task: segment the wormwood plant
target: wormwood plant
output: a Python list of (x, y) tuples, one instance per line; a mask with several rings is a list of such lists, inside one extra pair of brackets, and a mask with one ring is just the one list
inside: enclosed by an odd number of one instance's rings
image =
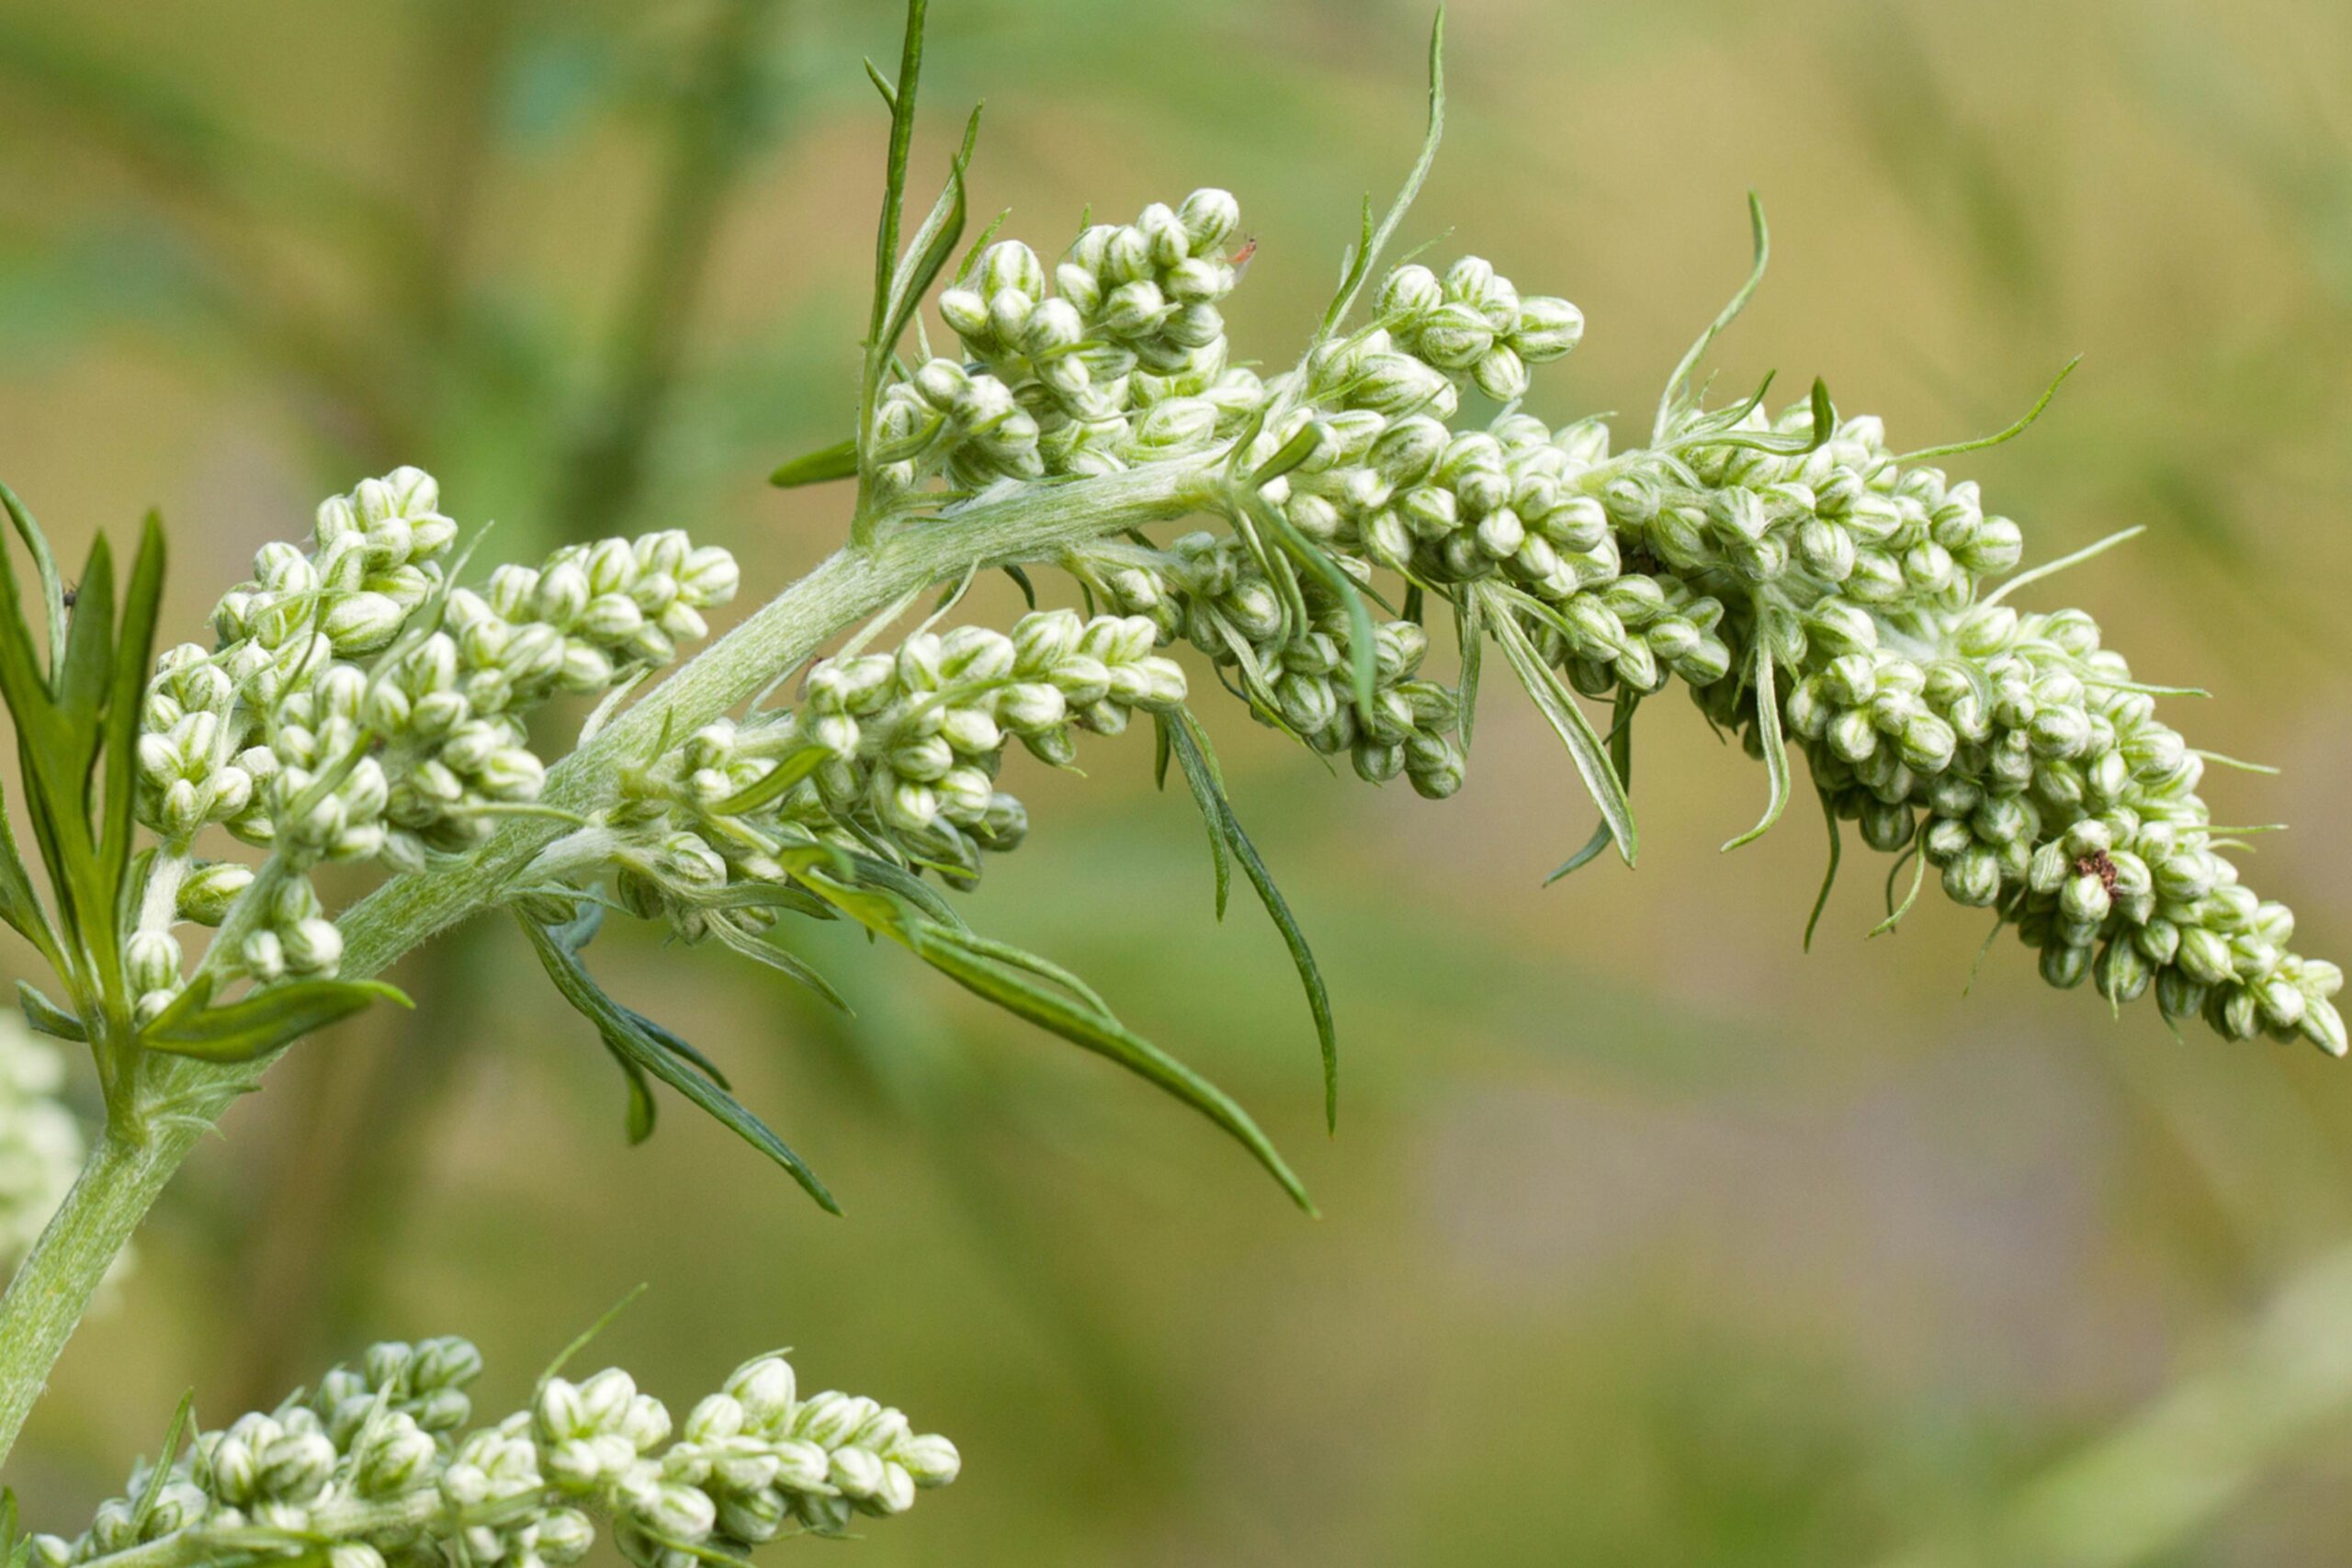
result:
[[(1440, 799), (1460, 788), (1490, 647), (1561, 739), (1601, 820), (1555, 875), (1638, 842), (1627, 791), (1637, 709), (1675, 681), (1766, 765), (1769, 829), (1794, 793), (1788, 747), (1804, 753), (1837, 851), (1843, 822), (1910, 874), (1898, 921), (1928, 879), (2016, 931), (2048, 978), (2245, 1039), (2263, 1032), (2345, 1053), (2336, 966), (2291, 952), (2292, 915), (2244, 887), (2198, 790), (2205, 766), (2082, 611), (2025, 612), (2009, 599), (2081, 555), (2020, 573), (2021, 530), (1934, 464), (1989, 442), (1898, 454), (1875, 419), (1840, 414), (1824, 386), (1778, 415), (1754, 396), (1711, 404), (1698, 368), (1763, 272), (1767, 231), (1755, 213), (1755, 274), (1670, 374), (1645, 445), (1621, 445), (1599, 419), (1553, 426), (1523, 409), (1534, 370), (1575, 349), (1584, 320), (1565, 299), (1523, 292), (1476, 257), (1379, 270), (1442, 130), (1442, 51), (1433, 40), (1428, 140), (1398, 200), (1351, 246), (1332, 303), (1285, 370), (1262, 375), (1230, 348), (1220, 311), (1250, 248), (1233, 197), (1214, 188), (1081, 231), (1053, 260), (997, 229), (963, 246), (975, 113), (935, 205), (902, 233), (924, 8), (913, 0), (897, 79), (872, 74), (891, 115), (888, 176), (853, 436), (777, 470), (779, 485), (854, 480), (847, 545), (649, 690), (739, 587), (729, 557), (673, 532), (573, 547), (469, 581), (434, 480), (407, 468), (322, 504), (306, 544), (270, 544), (214, 612), (211, 641), (154, 649), (165, 544), (151, 520), (122, 586), (101, 537), (70, 605), (33, 518), (4, 497), (35, 570), (31, 612), (9, 566), (0, 683), (20, 734), (26, 812), (49, 895), (12, 848), (0, 854), (0, 911), (48, 963), (54, 984), (22, 996), (34, 1025), (93, 1051), (107, 1120), (82, 1177), (0, 1304), (0, 1450), (5, 1450), (104, 1269), (198, 1136), (297, 1040), (395, 992), (373, 977), (406, 951), (465, 918), (503, 909), (622, 1071), (632, 1139), (650, 1133), (661, 1084), (716, 1116), (831, 1209), (831, 1194), (695, 1047), (604, 991), (584, 961), (599, 922), (616, 911), (732, 949), (832, 996), (791, 942), (799, 920), (849, 920), (995, 1005), (1155, 1082), (1229, 1132), (1304, 1206), (1304, 1188), (1242, 1108), (1125, 1025), (1078, 976), (967, 926), (952, 899), (1030, 827), (1004, 768), (1014, 744), (1047, 766), (1148, 724), (1161, 780), (1178, 773), (1206, 821), (1220, 914), (1237, 864), (1297, 961), (1322, 1049), (1327, 1114), (1337, 1114), (1336, 1033), (1308, 944), (1231, 807), (1180, 649), (1248, 714), (1357, 773)], [(954, 1476), (954, 1449), (863, 1400), (797, 1397), (783, 1362), (753, 1361), (678, 1427), (621, 1373), (540, 1381), (530, 1409), (469, 1433), (467, 1346), (381, 1346), (308, 1394), (186, 1443), (188, 1420), (82, 1538), (39, 1540), (40, 1561), (158, 1564), (295, 1556), (572, 1562), (601, 1513), (636, 1562), (729, 1559), (792, 1528), (831, 1530)], [(963, 584), (1001, 567), (1033, 604), (1010, 629), (950, 623)], [(311, 875), (333, 862), (379, 867), (373, 892), (330, 915)], [(568, 754), (549, 765), (542, 709), (560, 696), (594, 704)], [(888, 648), (889, 626), (944, 584), (931, 618)], [(917, 311), (934, 298), (955, 344), (935, 354)], [(1432, 634), (1453, 638), (1451, 679), (1429, 667)], [(1605, 733), (1578, 699), (1610, 703)]]

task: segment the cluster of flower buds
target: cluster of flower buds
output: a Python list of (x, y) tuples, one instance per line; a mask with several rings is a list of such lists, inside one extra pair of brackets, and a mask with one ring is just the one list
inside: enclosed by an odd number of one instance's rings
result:
[[(1785, 729), (1805, 748), (1823, 794), (1877, 848), (1918, 852), (1957, 900), (2002, 910), (2060, 986), (2089, 978), (2119, 1003), (2153, 990), (2167, 1017), (2202, 1015), (2224, 1035), (2301, 1036), (2341, 1053), (2336, 967), (2290, 953), (2291, 916), (2241, 888), (2198, 790), (2203, 761), (2154, 716), (2154, 699), (2080, 612), (2029, 616), (1979, 599), (1981, 584), (2019, 561), (2018, 525), (1984, 509), (1976, 486), (1896, 458), (1874, 418), (1815, 427), (1816, 409), (1679, 411), (1657, 447), (1611, 455), (1606, 426), (1589, 420), (1555, 430), (1509, 408), (1483, 430), (1453, 427), (1464, 379), (1507, 401), (1525, 389), (1525, 367), (1573, 347), (1582, 320), (1566, 301), (1527, 299), (1475, 257), (1437, 275), (1407, 265), (1386, 279), (1374, 326), (1318, 348), (1297, 372), (1267, 382), (1268, 416), (1235, 466), (1249, 472), (1313, 432), (1307, 457), (1258, 488), (1257, 499), (1367, 591), (1379, 569), (1452, 597), (1468, 584), (1498, 583), (1537, 651), (1587, 695), (1648, 694), (1679, 675), (1707, 711), (1758, 745), (1754, 682), (1758, 637), (1770, 635)], [(1328, 752), (1350, 745), (1366, 778), (1393, 776), (1398, 757), (1425, 794), (1446, 794), (1461, 778), (1451, 692), (1418, 678), (1419, 628), (1382, 625), (1378, 724), (1362, 724), (1349, 682), (1347, 619), (1326, 585), (1301, 571), (1294, 606), (1269, 574), (1264, 529), (1190, 536), (1164, 548), (1106, 542), (1069, 563), (1094, 592), (1206, 652), (1260, 714)]]
[[(671, 531), (560, 548), (539, 568), (501, 567), (482, 592), (448, 585), (444, 560), (455, 534), (431, 476), (405, 468), (320, 506), (309, 553), (275, 542), (258, 552), (254, 579), (226, 594), (213, 617), (220, 646), (180, 645), (163, 653), (145, 696), (139, 751), (141, 820), (160, 836), (181, 879), (172, 917), (218, 925), (253, 874), (234, 863), (187, 864), (197, 832), (215, 822), (245, 842), (272, 849), (294, 872), (327, 861), (374, 861), (399, 871), (477, 846), (498, 812), (535, 802), (546, 776), (525, 727), (531, 710), (559, 692), (593, 695), (675, 656), (677, 643), (707, 634), (701, 612), (731, 599), (739, 581), (732, 557)], [(255, 980), (334, 972), (341, 942), (298, 874), (244, 939), (238, 961)], [(165, 921), (150, 921), (130, 941), (127, 959), (150, 1014), (177, 989), (181, 956)]]
[(64, 1063), (59, 1053), (33, 1035), (14, 1009), (0, 1014), (0, 1278), (30, 1248), (60, 1205), (79, 1173), (85, 1151), (81, 1126), (57, 1098), (64, 1083)]
[[(1258, 488), (1258, 499), (1362, 587), (1380, 567), (1444, 588), (1497, 575), (1565, 608), (1558, 625), (1582, 634), (1574, 651), (1588, 663), (1626, 662), (1655, 686), (1658, 660), (1678, 660), (1702, 677), (1724, 651), (1711, 631), (1721, 609), (1651, 589), (1619, 588), (1621, 563), (1605, 510), (1569, 483), (1581, 464), (1573, 443), (1555, 444), (1540, 421), (1507, 416), (1489, 432), (1452, 431), (1464, 379), (1510, 400), (1525, 391), (1528, 366), (1566, 355), (1581, 337), (1582, 315), (1565, 299), (1523, 297), (1486, 262), (1465, 257), (1442, 280), (1419, 265), (1398, 269), (1383, 288), (1377, 325), (1318, 347), (1299, 369), (1265, 383), (1267, 419), (1238, 457), (1244, 468), (1262, 466), (1307, 437), (1307, 456)], [(1427, 634), (1409, 621), (1378, 625), (1374, 701), (1367, 712), (1356, 703), (1347, 608), (1329, 584), (1302, 576), (1295, 610), (1243, 537), (1196, 535), (1158, 553), (1115, 545), (1073, 556), (1072, 570), (1121, 609), (1154, 618), (1165, 639), (1186, 638), (1226, 670), (1259, 714), (1328, 755), (1348, 750), (1360, 775), (1377, 783), (1406, 773), (1423, 795), (1441, 798), (1459, 788), (1464, 772), (1454, 693), (1419, 676)]]
[[(940, 310), (978, 368), (935, 359), (888, 392), (878, 434), (884, 457), (901, 466), (889, 478), (902, 488), (935, 471), (961, 489), (1009, 473), (1098, 473), (1197, 454), (1235, 432), (1263, 402), (1264, 389), (1253, 372), (1230, 365), (1219, 303), (1233, 288), (1238, 270), (1227, 253), (1238, 230), (1239, 209), (1228, 192), (1204, 188), (1175, 209), (1154, 202), (1132, 224), (1087, 228), (1055, 269), (1049, 296), (1046, 268), (1030, 246), (1008, 239), (977, 253), (957, 283), (941, 295)], [(935, 466), (910, 464), (895, 443), (909, 444)]]
[[(1077, 731), (1119, 735), (1137, 710), (1161, 714), (1182, 704), (1187, 690), (1182, 668), (1155, 652), (1156, 627), (1146, 618), (1032, 612), (1006, 634), (976, 626), (912, 635), (895, 651), (826, 659), (809, 671), (800, 707), (706, 726), (657, 767), (625, 784), (623, 800), (606, 818), (619, 898), (637, 914), (665, 917), (690, 937), (716, 918), (757, 925), (764, 913), (721, 897), (730, 884), (785, 881), (774, 851), (782, 844), (823, 841), (857, 853), (883, 853), (907, 868), (935, 871), (960, 886), (978, 879), (984, 853), (1010, 851), (1026, 835), (1026, 809), (996, 783), (1007, 746), (1016, 739), (1037, 758), (1062, 767), (1075, 760)], [(792, 768), (799, 782), (751, 811), (730, 812), (726, 805), (781, 767)]]
[(1973, 605), (1932, 622), (1933, 640), (1906, 653), (1884, 647), (1873, 622), (1831, 602), (1806, 620), (1809, 656), (1785, 705), (1789, 727), (1805, 746), (1818, 782), (1874, 847), (1921, 852), (1956, 902), (1998, 908), (2039, 954), (2042, 976), (2066, 987), (2087, 977), (2119, 1004), (2154, 991), (2166, 1018), (2199, 1016), (2230, 1038), (2301, 1036), (2341, 1055), (2345, 1030), (2332, 998), (2342, 984), (2335, 965), (2291, 953), (2292, 913), (2244, 889), (2198, 790), (2205, 761), (2154, 716), (2154, 696), (2135, 683), (2122, 657), (2100, 647), (2098, 625), (2079, 611), (2022, 615), (2003, 605)]
[(889, 496), (905, 494), (933, 476), (944, 477), (953, 491), (979, 491), (1001, 479), (1035, 479), (1045, 473), (1036, 419), (1018, 403), (1004, 381), (985, 371), (975, 372), (950, 359), (934, 358), (922, 365), (910, 379), (890, 384), (882, 396), (876, 424), (880, 481)]
[(144, 1462), (80, 1538), (34, 1537), (31, 1562), (42, 1568), (99, 1562), (164, 1542), (187, 1551), (175, 1562), (243, 1553), (254, 1529), (314, 1540), (337, 1568), (381, 1568), (385, 1562), (465, 1562), (557, 1568), (581, 1561), (595, 1544), (597, 1517), (610, 1520), (616, 1545), (639, 1568), (677, 1568), (736, 1557), (790, 1530), (841, 1535), (856, 1515), (888, 1517), (911, 1507), (916, 1491), (953, 1483), (961, 1461), (948, 1438), (915, 1433), (903, 1415), (863, 1397), (828, 1392), (801, 1400), (790, 1365), (774, 1355), (745, 1364), (674, 1428), (668, 1410), (616, 1369), (575, 1383), (550, 1377), (527, 1409), (472, 1431), (468, 1384), (481, 1372), (481, 1355), (464, 1339), (375, 1345), (357, 1366), (332, 1371), (316, 1392), (198, 1437), (159, 1480)]
[(1721, 572), (1753, 587), (1771, 586), (1803, 604), (1827, 593), (1883, 614), (1917, 607), (1954, 609), (1971, 601), (1984, 578), (2013, 569), (2021, 556), (2022, 534), (2013, 520), (1985, 513), (1974, 482), (1951, 483), (1932, 466), (1902, 467), (1886, 446), (1882, 423), (1870, 417), (1843, 421), (1819, 446), (1809, 446), (1815, 411), (1801, 403), (1772, 421), (1758, 407), (1728, 425), (1691, 415), (1655, 453), (1627, 454), (1602, 495), (1618, 527), (1682, 573)]
[[(1411, 620), (1384, 620), (1374, 623), (1374, 696), (1368, 716), (1358, 709), (1353, 681), (1353, 630), (1344, 605), (1318, 581), (1300, 584), (1308, 621), (1295, 627), (1279, 593), (1240, 537), (1200, 532), (1179, 537), (1164, 552), (1114, 546), (1072, 556), (1069, 565), (1094, 592), (1129, 615), (1149, 618), (1163, 642), (1182, 638), (1209, 657), (1250, 700), (1255, 712), (1326, 756), (1347, 753), (1362, 778), (1381, 784), (1404, 773), (1425, 797), (1442, 798), (1461, 787), (1465, 761), (1456, 737), (1458, 701), (1453, 687), (1420, 677), (1428, 634)], [(1342, 553), (1337, 558), (1344, 569), (1357, 562)]]
[[(1758, 638), (1770, 636), (1786, 732), (1804, 748), (1819, 790), (1875, 849), (1919, 854), (1955, 901), (1996, 909), (2039, 953), (2042, 976), (2064, 987), (2089, 979), (2116, 1004), (2153, 992), (2167, 1019), (2200, 1016), (2227, 1038), (2304, 1038), (2338, 1055), (2346, 1049), (2336, 965), (2291, 953), (2292, 914), (2245, 889), (2199, 795), (2204, 760), (2154, 716), (2154, 697), (2081, 610), (2027, 615), (1978, 593), (1984, 578), (2017, 565), (2021, 545), (2016, 524), (1984, 512), (1975, 485), (1897, 460), (1875, 419), (1847, 420), (1817, 446), (1802, 441), (1815, 416), (1802, 406), (1771, 422), (1752, 410), (1736, 422), (1684, 421), (1699, 439), (1608, 463), (1600, 492), (1627, 548), (1657, 562), (1657, 574), (1727, 602), (1735, 678), (1692, 686), (1703, 709), (1761, 745), (1752, 676)], [(1726, 440), (1777, 436), (1781, 451)]]
[(1441, 278), (1426, 267), (1412, 264), (1396, 269), (1385, 279), (1376, 306), (1381, 321), (1405, 353), (1448, 374), (1465, 377), (1498, 402), (1514, 402), (1529, 389), (1529, 367), (1564, 356), (1580, 343), (1584, 326), (1581, 311), (1569, 301), (1554, 297), (1521, 297), (1512, 284), (1480, 257), (1463, 257)]

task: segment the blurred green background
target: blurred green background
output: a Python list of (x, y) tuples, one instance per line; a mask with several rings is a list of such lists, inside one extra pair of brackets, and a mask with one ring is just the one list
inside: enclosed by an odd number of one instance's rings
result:
[[(118, 1299), (74, 1343), (12, 1472), (37, 1528), (85, 1519), (188, 1386), (217, 1422), (382, 1337), (462, 1331), (483, 1344), (500, 1408), (566, 1338), (638, 1280), (654, 1285), (598, 1347), (682, 1405), (752, 1351), (789, 1342), (809, 1382), (875, 1393), (963, 1445), (964, 1483), (848, 1550), (865, 1563), (2340, 1563), (2352, 1527), (2352, 1077), (2307, 1051), (2172, 1041), (2154, 1014), (2047, 992), (2007, 942), (1962, 997), (1980, 919), (1928, 900), (1896, 936), (1865, 943), (1881, 873), (1856, 849), (1810, 957), (1798, 945), (1824, 848), (1807, 808), (1729, 861), (1714, 846), (1755, 819), (1764, 779), (1678, 700), (1643, 720), (1644, 863), (1536, 885), (1591, 825), (1565, 759), (1513, 692), (1492, 683), (1468, 789), (1444, 806), (1362, 787), (1212, 705), (1239, 806), (1307, 928), (1336, 992), (1344, 1053), (1340, 1135), (1323, 1135), (1311, 1030), (1277, 940), (1246, 900), (1220, 928), (1190, 805), (1152, 793), (1148, 741), (1100, 744), (1084, 780), (1018, 772), (1038, 830), (990, 873), (974, 919), (1089, 975), (1136, 1025), (1239, 1094), (1297, 1163), (1326, 1213), (1310, 1223), (1200, 1122), (1100, 1064), (1015, 1030), (897, 956), (821, 931), (812, 948), (861, 1010), (846, 1023), (739, 961), (615, 930), (599, 960), (614, 990), (709, 1048), (846, 1202), (840, 1222), (675, 1101), (650, 1146), (625, 1148), (619, 1081), (503, 928), (447, 939), (402, 968), (420, 1011), (349, 1025), (280, 1064), (156, 1213)], [(847, 428), (884, 123), (857, 59), (895, 50), (894, 6), (834, 0), (188, 0), (117, 6), (0, 4), (0, 470), (71, 548), (157, 504), (174, 527), (175, 623), (188, 631), (263, 540), (301, 535), (316, 498), (403, 460), (427, 466), (502, 558), (627, 526), (684, 525), (741, 553), (748, 586), (779, 585), (839, 538), (842, 496), (767, 491), (766, 469)], [(2043, 559), (2135, 522), (2149, 536), (2052, 586), (2099, 615), (2148, 677), (2215, 692), (2180, 721), (2199, 744), (2287, 769), (2210, 781), (2222, 820), (2290, 822), (2252, 867), (2320, 953), (2352, 953), (2352, 692), (2341, 607), (2352, 550), (2352, 12), (2330, 0), (1792, 0), (1781, 5), (1455, 0), (1450, 26), (1453, 134), (1408, 237), (1471, 249), (1589, 313), (1586, 346), (1537, 382), (1538, 412), (1637, 412), (1746, 265), (1745, 190), (1759, 189), (1775, 224), (1776, 270), (1722, 355), (1730, 381), (1815, 376), (1916, 447), (2006, 424), (2072, 353), (2088, 359), (2030, 438), (1965, 462)], [(1260, 250), (1230, 313), (1243, 351), (1283, 362), (1322, 304), (1363, 191), (1390, 192), (1418, 140), (1426, 10), (1389, 0), (938, 0), (917, 166), (934, 178), (963, 105), (988, 96), (974, 202), (1040, 245), (1208, 182), (1236, 190)]]

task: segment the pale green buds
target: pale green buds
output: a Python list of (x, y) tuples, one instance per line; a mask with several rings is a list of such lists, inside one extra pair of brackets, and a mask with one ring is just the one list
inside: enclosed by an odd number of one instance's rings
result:
[(372, 1347), (358, 1369), (336, 1368), (314, 1393), (198, 1437), (141, 1512), (130, 1499), (150, 1495), (144, 1471), (133, 1474), (129, 1495), (102, 1505), (89, 1531), (74, 1541), (39, 1537), (35, 1561), (65, 1568), (172, 1535), (191, 1562), (243, 1551), (251, 1524), (297, 1533), (334, 1568), (380, 1568), (388, 1556), (571, 1565), (594, 1549), (596, 1514), (611, 1519), (624, 1553), (639, 1562), (668, 1562), (654, 1550), (730, 1559), (783, 1533), (793, 1520), (839, 1532), (854, 1510), (882, 1517), (906, 1510), (919, 1489), (952, 1483), (961, 1462), (947, 1438), (916, 1433), (899, 1412), (833, 1393), (797, 1404), (790, 1367), (774, 1356), (745, 1365), (722, 1392), (701, 1400), (673, 1440), (667, 1409), (613, 1370), (575, 1383), (550, 1378), (527, 1411), (459, 1437), (435, 1439), (470, 1419), (461, 1387), (480, 1371), (480, 1357), (461, 1340)]

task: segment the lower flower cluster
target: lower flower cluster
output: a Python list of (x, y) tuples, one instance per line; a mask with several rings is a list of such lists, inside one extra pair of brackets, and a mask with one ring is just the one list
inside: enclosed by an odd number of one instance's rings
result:
[(904, 1415), (865, 1397), (830, 1392), (800, 1398), (792, 1367), (777, 1355), (748, 1361), (679, 1422), (625, 1372), (609, 1369), (577, 1383), (548, 1377), (526, 1409), (477, 1428), (468, 1388), (482, 1369), (479, 1351), (460, 1338), (374, 1345), (356, 1366), (332, 1371), (315, 1392), (196, 1437), (185, 1454), (166, 1455), (162, 1476), (144, 1461), (80, 1537), (35, 1536), (31, 1561), (42, 1568), (104, 1562), (136, 1551), (138, 1562), (216, 1564), (329, 1560), (338, 1568), (466, 1563), (554, 1568), (582, 1561), (594, 1545), (600, 1519), (627, 1560), (644, 1568), (675, 1568), (735, 1558), (789, 1533), (842, 1534), (855, 1517), (902, 1514), (922, 1490), (953, 1483), (961, 1461), (948, 1438), (915, 1433)]

